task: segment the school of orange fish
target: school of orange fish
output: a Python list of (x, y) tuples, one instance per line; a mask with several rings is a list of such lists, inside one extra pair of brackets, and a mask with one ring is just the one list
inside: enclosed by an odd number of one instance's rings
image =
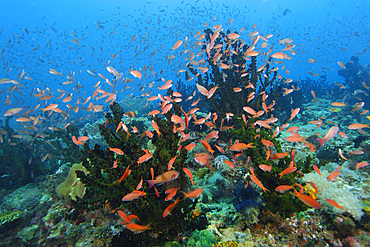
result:
[[(77, 98), (74, 105), (69, 104), (73, 99), (73, 93), (60, 89), (56, 90), (61, 94), (56, 97), (50, 88), (34, 88), (30, 94), (40, 102), (31, 109), (16, 107), (8, 109), (3, 113), (3, 117), (15, 117), (15, 121), (19, 123), (18, 134), (11, 137), (21, 139), (32, 144), (31, 133), (37, 133), (33, 138), (44, 138), (44, 132), (47, 128), (52, 131), (59, 131), (65, 129), (77, 120), (71, 120), (71, 114), (76, 114), (83, 110), (91, 114), (104, 111), (105, 104), (115, 102), (120, 92), (116, 90), (118, 82), (126, 83), (147, 78), (151, 74), (155, 75), (154, 69), (146, 65), (141, 69), (130, 68), (129, 72), (132, 77), (124, 77), (122, 73), (107, 63), (106, 70), (115, 78), (111, 79), (96, 71), (86, 70), (91, 76), (100, 77), (101, 81), (95, 82), (93, 94), (84, 98)], [(213, 155), (215, 147), (220, 153), (226, 153), (236, 159), (243, 154), (244, 150), (254, 148), (253, 143), (241, 143), (231, 140), (224, 148), (213, 143), (217, 140), (219, 131), (225, 131), (234, 127), (223, 125), (234, 117), (234, 113), (228, 113), (224, 116), (219, 116), (215, 113), (209, 112), (205, 117), (197, 118), (197, 105), (201, 97), (212, 98), (219, 87), (207, 88), (196, 83), (197, 92), (185, 99), (187, 101), (194, 100), (191, 105), (192, 109), (186, 112), (182, 109), (182, 116), (172, 114), (171, 119), (174, 133), (178, 133), (182, 142), (190, 138), (190, 134), (185, 134), (184, 130), (189, 127), (189, 122), (193, 121), (195, 125), (203, 125), (208, 127), (208, 132), (206, 138), (194, 142), (184, 147), (179, 147), (191, 151), (196, 146), (196, 142), (200, 141), (204, 148), (204, 152), (194, 154), (194, 161), (202, 166), (212, 167), (207, 160)], [(206, 34), (199, 31), (193, 36), (194, 44), (189, 46), (189, 38), (175, 42), (171, 49), (174, 54), (180, 47), (184, 47), (183, 54), (187, 54), (186, 63), (201, 73), (205, 73), (209, 70), (206, 63), (208, 58), (224, 70), (237, 65), (224, 63), (221, 58), (224, 53), (238, 53), (230, 47), (237, 40), (242, 41), (241, 34), (245, 31), (243, 27), (239, 33), (229, 33), (222, 44), (215, 44), (215, 41), (223, 30), (223, 25), (212, 25), (213, 34), (210, 38), (210, 42), (206, 42)], [(246, 60), (255, 57), (261, 58), (260, 61), (270, 63), (266, 58), (271, 58), (276, 67), (271, 71), (284, 70), (289, 74), (283, 63), (284, 59), (290, 60), (295, 54), (293, 40), (289, 38), (278, 41), (277, 48), (268, 43), (273, 34), (261, 35), (254, 24), (251, 31), (247, 36), (252, 42), (245, 42), (249, 47), (243, 55)], [(242, 108), (246, 112), (241, 117), (247, 126), (249, 119), (257, 119), (250, 128), (264, 128), (273, 129), (273, 139), (286, 128), (290, 135), (285, 141), (292, 142), (301, 142), (314, 153), (316, 146), (306, 141), (304, 136), (299, 133), (299, 127), (292, 127), (288, 128), (289, 124), (277, 125), (278, 119), (272, 116), (267, 118), (269, 112), (273, 111), (274, 104), (266, 105), (264, 100), (269, 96), (263, 91), (261, 110), (257, 111), (247, 105)], [(159, 93), (154, 94), (154, 81), (143, 86), (151, 89), (141, 95), (149, 102), (159, 102), (160, 109), (151, 111), (147, 116), (163, 115), (171, 111), (174, 104), (180, 104), (183, 100), (181, 93), (174, 91), (171, 96)], [(296, 153), (294, 149), (283, 153), (274, 153), (273, 144), (270, 140), (261, 139), (267, 151), (266, 160), (276, 160), (291, 156), (290, 166), (279, 174), (280, 178), (285, 175), (296, 172), (297, 168), (294, 159)], [(168, 171), (155, 177), (152, 170), (151, 179), (147, 181), (149, 188), (153, 187), (158, 194), (156, 186), (173, 181), (179, 176), (179, 172), (174, 170), (172, 166), (178, 156), (174, 156), (167, 164)], [(318, 202), (308, 195), (304, 194), (302, 184), (280, 185), (275, 190), (281, 193), (292, 190), (294, 195), (308, 206), (320, 209)], [(139, 218), (134, 215), (126, 215), (123, 211), (118, 211), (126, 227), (132, 231), (141, 232), (150, 229), (150, 225), (140, 225), (133, 222)], [(22, 71), (16, 79), (4, 78), (0, 80), (0, 85), (10, 84), (8, 92), (20, 90), (23, 85), (19, 82), (23, 79), (32, 80)], [(338, 134), (344, 139), (348, 136), (334, 124), (319, 141), (321, 146), (328, 142)], [(122, 198), (122, 202), (131, 201), (147, 194), (142, 189), (142, 180), (135, 190)], [(256, 175), (253, 168), (249, 165), (249, 179), (267, 193), (268, 191)], [(172, 88), (174, 84), (172, 80), (162, 77), (163, 84), (156, 87), (156, 91), (166, 90)], [(182, 192), (185, 196), (183, 200), (187, 198), (193, 199), (199, 197), (203, 191), (202, 187), (189, 192)], [(364, 134), (363, 129), (370, 128), (368, 124), (354, 123), (348, 126), (348, 130), (358, 130), (360, 134)], [(134, 125), (130, 130), (122, 120), (115, 132), (122, 128), (127, 134), (139, 132)], [(74, 81), (75, 72), (66, 75), (68, 80), (61, 83), (65, 85), (74, 84), (77, 89), (80, 85)], [(180, 200), (179, 197), (163, 211), (163, 217), (167, 217)], [(138, 165), (151, 159), (152, 155), (147, 149), (142, 150), (146, 153), (137, 160)], [(287, 79), (283, 82), (286, 86), (283, 95), (285, 96), (299, 89), (294, 87), (288, 88), (291, 79)], [(83, 145), (89, 138), (85, 136), (76, 137), (72, 136), (72, 141), (77, 145)], [(179, 188), (173, 188), (166, 191), (167, 196), (166, 201), (173, 200)], [(326, 178), (330, 181), (335, 180), (340, 174), (341, 165)], [(368, 110), (362, 110), (365, 102), (359, 102), (353, 106), (353, 113), (361, 109), (363, 114), (367, 114)], [(15, 145), (10, 138), (4, 140), (3, 136), (9, 134), (2, 130), (0, 134), (0, 142)], [(160, 131), (156, 122), (152, 120), (152, 127), (160, 138), (165, 138)], [(116, 183), (120, 183), (130, 175), (130, 166), (128, 166), (124, 174)], [(300, 107), (291, 111), (290, 122), (300, 113)], [(48, 73), (60, 77), (66, 74), (51, 68)], [(109, 147), (109, 150), (119, 155), (123, 155), (123, 151), (116, 147)], [(263, 164), (258, 167), (266, 172), (271, 172), (272, 167)], [(323, 118), (310, 122), (320, 128), (323, 124)], [(194, 186), (192, 174), (190, 170), (185, 168), (184, 171)], [(331, 102), (334, 107), (347, 107), (344, 102)], [(356, 164), (356, 170), (368, 165), (367, 161)], [(153, 137), (153, 131), (147, 130), (142, 134), (149, 138)], [(334, 201), (327, 199), (328, 203), (337, 208), (343, 208)], [(7, 108), (11, 103), (10, 93), (4, 102)], [(104, 82), (111, 87), (112, 91), (101, 89)], [(244, 88), (233, 88), (233, 93), (243, 93)], [(233, 161), (224, 161), (232, 169), (236, 169)], [(191, 48), (196, 50), (203, 46), (207, 48), (198, 53), (191, 51)], [(126, 117), (136, 117), (134, 112), (125, 112)], [(264, 64), (256, 70), (263, 73), (266, 69)], [(255, 93), (251, 93), (248, 97), (248, 102), (255, 98)], [(216, 122), (217, 118), (222, 118), (221, 126), (217, 126)], [(341, 148), (338, 152), (341, 158), (346, 159)], [(44, 162), (51, 155), (46, 154), (40, 161)], [(317, 166), (313, 164), (313, 169), (321, 175), (320, 171)], [(361, 150), (354, 150), (353, 154), (362, 155)], [(79, 46), (79, 40), (75, 38), (72, 42)], [(312, 95), (315, 101), (319, 101), (312, 90)], [(343, 62), (337, 62), (340, 67), (345, 68)], [(254, 89), (254, 85), (251, 84), (245, 87)], [(217, 51), (211, 58), (211, 50)], [(180, 69), (178, 73), (186, 72), (186, 69)], [(310, 58), (309, 63), (315, 63), (314, 59)], [(105, 103), (94, 103), (103, 99)], [(133, 36), (130, 42), (134, 42), (136, 36)], [(301, 187), (298, 192), (294, 186)], [(246, 166), (251, 163), (250, 157)], [(114, 53), (112, 60), (118, 55)], [(284, 79), (279, 74), (278, 79)], [(62, 119), (58, 124), (56, 119)], [(204, 28), (209, 27), (207, 22)], [(365, 83), (364, 88), (369, 89)], [(279, 48), (277, 52), (272, 51)], [(116, 162), (113, 167), (117, 166)]]

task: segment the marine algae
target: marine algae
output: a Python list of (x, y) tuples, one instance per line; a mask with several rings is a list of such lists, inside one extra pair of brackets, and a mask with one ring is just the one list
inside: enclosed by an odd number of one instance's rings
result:
[(22, 211), (18, 210), (7, 210), (0, 213), (0, 226), (2, 226), (8, 223), (12, 222), (21, 217)]

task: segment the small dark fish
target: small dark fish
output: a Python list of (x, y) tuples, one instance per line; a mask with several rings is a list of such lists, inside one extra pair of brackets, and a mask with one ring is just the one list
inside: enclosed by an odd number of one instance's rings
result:
[(292, 12), (288, 9), (286, 9), (285, 11), (284, 9), (283, 16), (285, 16), (289, 13), (290, 13)]

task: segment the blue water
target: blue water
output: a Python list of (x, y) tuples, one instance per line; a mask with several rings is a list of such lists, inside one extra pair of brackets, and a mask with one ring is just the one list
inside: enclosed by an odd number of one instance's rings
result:
[[(211, 26), (221, 23), (224, 28), (238, 31), (244, 27), (242, 36), (246, 41), (254, 23), (261, 35), (273, 34), (271, 41), (281, 49), (284, 45), (278, 45), (276, 41), (290, 37), (295, 45), (296, 56), (292, 56), (292, 60), (284, 63), (291, 73), (282, 77), (296, 79), (310, 77), (316, 80), (308, 71), (322, 75), (326, 73), (329, 82), (339, 82), (343, 79), (337, 75), (338, 66), (337, 61), (347, 62), (351, 56), (361, 53), (369, 45), (369, 2), (360, 0), (355, 4), (349, 1), (247, 1), (242, 4), (238, 1), (152, 1), (61, 1), (3, 1), (0, 12), (2, 21), (0, 36), (2, 64), (0, 78), (16, 78), (23, 69), (33, 81), (21, 81), (24, 86), (19, 92), (12, 93), (10, 106), (35, 106), (35, 100), (29, 96), (32, 89), (36, 87), (42, 89), (48, 88), (53, 92), (59, 88), (73, 93), (73, 99), (93, 94), (93, 86), (100, 78), (91, 77), (86, 71), (88, 69), (109, 77), (106, 67), (107, 62), (126, 76), (132, 78), (128, 73), (130, 68), (138, 70), (146, 66), (153, 66), (156, 76), (150, 76), (140, 81), (127, 84), (131, 86), (148, 84), (154, 79), (162, 78), (177, 80), (176, 71), (183, 69), (186, 63), (183, 58), (188, 56), (182, 53), (185, 47), (172, 52), (171, 48), (177, 40), (187, 37), (190, 45), (195, 41), (193, 37), (198, 30), (202, 30), (207, 22)], [(84, 87), (77, 92), (72, 91), (73, 85), (61, 85), (71, 71), (75, 73), (74, 80)], [(368, 52), (359, 55), (360, 61), (366, 64), (369, 57)], [(51, 68), (63, 73), (62, 77), (47, 73)], [(109, 89), (108, 85), (102, 81), (102, 89)], [(79, 39), (80, 46), (72, 42), (74, 38)], [(175, 58), (168, 64), (168, 58), (174, 54)], [(7, 90), (8, 85), (0, 85), (1, 90)], [(309, 57), (317, 61), (312, 64), (308, 63)], [(119, 54), (116, 59), (111, 59), (111, 54)], [(118, 97), (131, 93), (128, 89)], [(3, 92), (1, 97), (5, 100), (7, 94)], [(137, 35), (136, 39), (130, 43), (133, 35)], [(133, 94), (140, 94), (134, 89)], [(2, 108), (2, 112), (8, 108)], [(6, 73), (9, 68), (13, 69)]]

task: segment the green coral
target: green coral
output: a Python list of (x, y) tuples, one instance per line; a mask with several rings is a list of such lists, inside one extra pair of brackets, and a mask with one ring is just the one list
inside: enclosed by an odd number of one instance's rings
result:
[(215, 243), (216, 245), (217, 241), (216, 237), (211, 231), (207, 230), (200, 230), (202, 231), (195, 230), (188, 241), (187, 244), (188, 247), (212, 247)]
[[(263, 186), (267, 188), (270, 191), (262, 194), (265, 205), (265, 208), (275, 213), (279, 212), (283, 216), (289, 216), (296, 212), (304, 211), (308, 208), (304, 203), (289, 193), (282, 194), (274, 190), (280, 185), (292, 185), (298, 182), (297, 175), (296, 173), (291, 173), (280, 178), (278, 174), (288, 167), (291, 161), (289, 157), (278, 160), (278, 164), (270, 160), (266, 161), (267, 152), (261, 140), (262, 139), (270, 140), (274, 143), (274, 147), (278, 153), (283, 152), (280, 143), (277, 138), (271, 139), (272, 131), (267, 129), (263, 128), (257, 133), (256, 128), (249, 127), (251, 122), (255, 120), (249, 120), (247, 124), (242, 125), (240, 129), (232, 130), (233, 136), (243, 143), (253, 143), (254, 148), (249, 149), (245, 151), (245, 155), (250, 157), (253, 162), (253, 169), (258, 179), (262, 182)], [(306, 163), (302, 162), (297, 162), (297, 170), (303, 169), (306, 170), (309, 165), (305, 164), (312, 162), (312, 159), (307, 159)], [(262, 164), (271, 165), (272, 169), (271, 172), (265, 172), (258, 167)]]
[(173, 242), (168, 242), (163, 246), (166, 247), (181, 247), (182, 246), (179, 242), (175, 241), (171, 241)]
[[(222, 44), (221, 51), (215, 49), (211, 49), (208, 61), (210, 68), (209, 72), (203, 74), (198, 72), (196, 68), (189, 63), (188, 66), (189, 71), (197, 78), (197, 83), (209, 89), (216, 86), (218, 87), (213, 97), (205, 99), (203, 105), (208, 104), (212, 112), (216, 112), (219, 117), (223, 117), (227, 113), (233, 113), (236, 118), (241, 117), (244, 112), (243, 107), (247, 105), (258, 111), (262, 109), (261, 103), (264, 102), (268, 105), (278, 101), (281, 95), (282, 89), (280, 82), (276, 82), (277, 74), (276, 70), (271, 72), (270, 63), (266, 63), (262, 69), (257, 69), (257, 57), (252, 57), (248, 66), (244, 54), (249, 47), (239, 40), (233, 41), (229, 40), (226, 34), (221, 31), (218, 38), (214, 41), (214, 45)], [(214, 62), (214, 57), (218, 54), (222, 54), (220, 61), (228, 67), (226, 68), (221, 68), (219, 62)], [(210, 42), (209, 37), (215, 33), (209, 29), (205, 30), (207, 42)], [(241, 88), (243, 92), (237, 93), (234, 92), (233, 88)], [(263, 95), (259, 92), (266, 92), (270, 97), (263, 99)], [(231, 49), (236, 52), (223, 51), (224, 49)], [(250, 99), (251, 93), (255, 95), (254, 99)], [(229, 124), (233, 125), (236, 121), (231, 120)], [(231, 43), (230, 47), (226, 44)], [(231, 32), (228, 29), (228, 34)]]
[[(183, 170), (187, 165), (187, 149), (178, 149), (182, 136), (178, 133), (173, 133), (173, 125), (170, 120), (172, 114), (182, 115), (179, 107), (174, 105), (173, 110), (165, 115), (166, 119), (162, 119), (157, 117), (153, 119), (157, 124), (161, 134), (153, 131), (153, 137), (148, 145), (148, 138), (142, 134), (126, 132), (122, 128), (116, 132), (117, 127), (122, 119), (123, 112), (117, 103), (110, 105), (111, 113), (105, 114), (108, 124), (99, 126), (101, 133), (109, 147), (122, 149), (124, 155), (118, 155), (108, 149), (103, 151), (98, 144), (91, 150), (86, 144), (83, 152), (87, 158), (83, 160), (83, 165), (89, 173), (75, 172), (87, 188), (86, 194), (83, 199), (78, 199), (76, 203), (72, 202), (75, 208), (91, 210), (101, 208), (104, 204), (109, 205), (111, 209), (127, 209), (133, 214), (137, 215), (142, 225), (151, 224), (150, 235), (145, 234), (140, 235), (141, 241), (148, 243), (163, 244), (164, 240), (174, 239), (178, 233), (195, 227), (201, 218), (191, 219), (191, 211), (195, 206), (196, 200), (185, 199), (180, 201), (167, 217), (163, 218), (163, 212), (172, 202), (163, 200), (168, 196), (164, 193), (166, 189), (178, 186), (180, 191), (188, 191), (189, 181)], [(173, 165), (174, 170), (180, 172), (180, 176), (170, 183), (148, 188), (148, 184), (144, 182), (141, 189), (146, 192), (146, 196), (132, 201), (122, 202), (123, 197), (135, 190), (140, 181), (151, 179), (151, 168), (156, 176), (162, 174), (168, 170), (167, 165), (170, 159), (178, 155)], [(138, 164), (139, 157), (144, 156), (146, 147), (152, 151), (152, 158), (145, 162)], [(131, 171), (130, 175), (120, 183), (118, 182), (128, 167)], [(117, 168), (112, 168), (114, 161), (117, 161)], [(159, 196), (158, 198), (154, 188), (158, 188)], [(187, 145), (189, 141), (184, 141), (181, 145)], [(155, 234), (156, 240), (149, 236)], [(177, 197), (182, 198), (182, 193)]]
[(0, 214), (0, 226), (4, 225), (8, 223), (12, 222), (21, 217), (22, 211), (18, 210), (7, 210), (1, 213)]

